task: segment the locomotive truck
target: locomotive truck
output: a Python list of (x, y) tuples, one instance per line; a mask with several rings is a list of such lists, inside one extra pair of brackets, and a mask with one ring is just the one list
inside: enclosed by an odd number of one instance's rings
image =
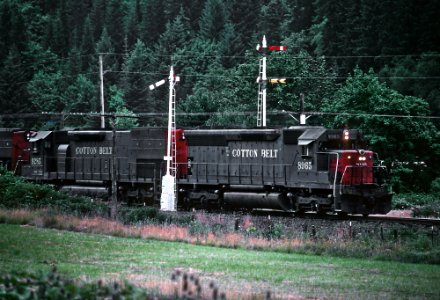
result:
[[(377, 154), (370, 150), (365, 150), (366, 145), (359, 130), (326, 129), (320, 126), (296, 126), (287, 128), (263, 129), (216, 129), (176, 130), (175, 153), (178, 207), (187, 209), (192, 207), (205, 208), (246, 209), (265, 208), (299, 212), (308, 211), (359, 214), (387, 213), (391, 207), (392, 192), (386, 181), (387, 169), (381, 165)], [(148, 205), (158, 205), (160, 201), (161, 179), (165, 171), (163, 160), (165, 154), (167, 131), (161, 128), (136, 128), (129, 130), (117, 130), (114, 140), (111, 130), (89, 130), (47, 131), (11, 133), (25, 138), (18, 146), (16, 153), (21, 152), (20, 164), (9, 162), (15, 172), (29, 180), (54, 184), (62, 190), (104, 197), (110, 193), (112, 167), (116, 168), (116, 174), (118, 198), (127, 203), (142, 203)]]

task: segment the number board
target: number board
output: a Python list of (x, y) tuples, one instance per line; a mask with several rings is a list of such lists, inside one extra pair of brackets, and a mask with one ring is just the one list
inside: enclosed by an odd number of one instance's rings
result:
[(311, 171), (313, 167), (312, 162), (313, 161), (298, 161), (297, 166), (297, 170), (300, 171)]

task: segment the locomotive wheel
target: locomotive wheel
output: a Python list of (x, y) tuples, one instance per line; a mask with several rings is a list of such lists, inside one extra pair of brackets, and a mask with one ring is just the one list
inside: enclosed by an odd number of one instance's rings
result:
[(190, 201), (189, 197), (185, 196), (183, 199), (183, 209), (186, 211), (190, 211), (191, 205), (191, 199)]
[(340, 211), (336, 213), (338, 214), (337, 215), (341, 218), (346, 218), (348, 214), (346, 213), (348, 212), (344, 212)]
[(299, 217), (303, 217), (305, 213), (305, 210), (301, 208), (300, 208), (298, 209), (294, 212), (295, 217), (296, 216)]

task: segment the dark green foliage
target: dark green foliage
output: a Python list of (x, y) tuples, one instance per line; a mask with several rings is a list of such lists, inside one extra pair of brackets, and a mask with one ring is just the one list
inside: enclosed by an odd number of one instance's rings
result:
[(121, 221), (126, 224), (130, 224), (145, 223), (150, 222), (158, 218), (159, 213), (159, 209), (152, 207), (142, 207), (138, 208), (134, 207), (125, 207), (118, 210), (118, 216)]
[[(413, 193), (407, 193), (405, 194), (398, 194), (394, 196), (392, 202), (393, 208), (398, 209), (411, 209), (413, 213), (414, 217), (431, 217), (440, 218), (440, 198), (438, 193), (429, 194)], [(432, 187), (433, 192), (435, 191), (434, 187), (436, 184), (434, 181)]]
[[(288, 85), (270, 87), (268, 91), (268, 110), (297, 111), (299, 94), (305, 93), (307, 111), (322, 111), (323, 98), (337, 100), (342, 94), (339, 88), (347, 90), (351, 83), (343, 80), (356, 68), (366, 73), (370, 68), (379, 76), (374, 85), (381, 90), (380, 82), (386, 82), (389, 90), (377, 94), (384, 100), (375, 111), (390, 114), (401, 113), (419, 116), (440, 115), (439, 73), (440, 34), (439, 1), (391, 0), (332, 1), (327, 0), (209, 1), (143, 0), (130, 1), (106, 0), (69, 1), (39, 1), (5, 0), (0, 2), (0, 113), (5, 114), (21, 112), (94, 112), (98, 110), (99, 89), (98, 54), (104, 52), (104, 94), (106, 110), (116, 94), (124, 104), (123, 113), (166, 113), (167, 89), (163, 87), (151, 92), (147, 89), (150, 84), (167, 77), (171, 64), (181, 79), (176, 90), (180, 111), (207, 113), (206, 117), (182, 118), (177, 120), (178, 126), (253, 126), (256, 122), (258, 61), (255, 46), (265, 34), (270, 45), (288, 45), (287, 53), (269, 53), (268, 77), (288, 77)], [(410, 182), (406, 189), (422, 183), (417, 189), (427, 190), (432, 179), (440, 175), (433, 166), (440, 164), (440, 137), (423, 135), (418, 142), (413, 137), (421, 132), (419, 128), (400, 144), (405, 156), (399, 161), (405, 161), (415, 145), (413, 160), (423, 160), (429, 168), (417, 182)], [(392, 137), (405, 126), (416, 127), (422, 122), (398, 122), (399, 126), (384, 126), (379, 137)], [(392, 147), (378, 146), (381, 141), (375, 138), (372, 143), (387, 161), (394, 160)], [(383, 123), (393, 123), (395, 119), (388, 117), (372, 126), (362, 118), (350, 123), (361, 128), (376, 128)], [(268, 121), (269, 126), (296, 125), (286, 114), (286, 118), (274, 117)], [(163, 125), (163, 118), (141, 119), (132, 125)], [(15, 127), (24, 124), (37, 128), (48, 121), (13, 120)], [(406, 170), (395, 170), (401, 173), (396, 179), (403, 189), (407, 185)], [(358, 97), (370, 93), (367, 86), (360, 84)], [(401, 101), (415, 103), (403, 108), (396, 107)], [(313, 124), (323, 124), (323, 119), (315, 117), (310, 119)], [(77, 127), (70, 118), (64, 126)], [(88, 126), (98, 120), (90, 120), (79, 125)], [(236, 113), (250, 112), (244, 116)], [(437, 120), (435, 131), (440, 126)], [(397, 143), (392, 138), (388, 143)], [(400, 93), (394, 95), (390, 89)]]
[[(356, 68), (353, 75), (348, 78), (344, 86), (339, 89), (332, 98), (325, 101), (323, 109), (332, 113), (336, 112), (345, 113), (337, 116), (329, 122), (328, 126), (338, 128), (360, 128), (370, 143), (370, 147), (376, 151), (387, 161), (388, 165), (393, 165), (394, 185), (398, 191), (405, 189), (409, 190), (420, 189), (428, 190), (430, 182), (429, 178), (435, 167), (433, 164), (427, 166), (425, 162), (430, 159), (435, 145), (434, 140), (437, 131), (431, 120), (422, 117), (429, 115), (428, 103), (419, 97), (405, 96), (389, 88), (379, 81), (371, 69), (367, 74)], [(380, 115), (393, 115), (391, 114), (402, 116), (398, 118), (387, 118)], [(405, 116), (420, 116), (421, 118)]]
[(207, 0), (200, 19), (199, 26), (199, 31), (201, 39), (213, 40), (217, 42), (220, 41), (220, 37), (222, 32), (225, 28), (225, 26), (229, 18), (227, 8), (226, 10), (225, 2), (221, 0)]
[(283, 224), (279, 223), (274, 223), (270, 224), (267, 230), (263, 234), (266, 238), (271, 239), (279, 239), (283, 237), (285, 233), (285, 229)]
[(126, 282), (123, 286), (117, 283), (111, 283), (103, 284), (101, 280), (97, 282), (85, 283), (78, 283), (61, 275), (57, 271), (55, 266), (52, 271), (48, 273), (30, 274), (2, 274), (0, 278), (0, 298), (3, 299), (148, 299), (155, 295), (147, 293), (147, 291), (133, 286)]
[(43, 185), (26, 182), (21, 178), (13, 176), (12, 174), (0, 167), (0, 207), (4, 208), (13, 209), (25, 208), (28, 209), (49, 209), (62, 214), (70, 214), (78, 216), (107, 216), (109, 211), (108, 205), (94, 202), (92, 199), (83, 197), (73, 197), (57, 191), (50, 185)]
[(436, 194), (440, 195), (440, 177), (438, 177), (434, 179), (431, 184), (431, 191)]
[(116, 53), (122, 53), (124, 50), (124, 43), (125, 39), (124, 28), (124, 20), (127, 8), (124, 1), (116, 0), (110, 0), (107, 7), (107, 12), (106, 19), (111, 21), (107, 23), (107, 27), (113, 46), (114, 44), (114, 49)]
[(130, 49), (131, 49), (140, 35), (140, 27), (142, 20), (142, 14), (140, 0), (135, 0), (135, 3), (133, 7), (132, 7), (128, 17), (126, 33), (126, 41), (127, 45), (126, 46)]
[(140, 28), (140, 39), (146, 43), (150, 47), (157, 42), (158, 38), (165, 28), (166, 21), (164, 13), (164, 1), (148, 0), (143, 1), (142, 14)]

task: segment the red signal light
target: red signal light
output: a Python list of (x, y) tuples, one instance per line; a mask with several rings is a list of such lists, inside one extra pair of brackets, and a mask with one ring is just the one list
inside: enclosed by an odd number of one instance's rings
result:
[(268, 47), (269, 51), (285, 51), (287, 50), (287, 46), (270, 46)]

